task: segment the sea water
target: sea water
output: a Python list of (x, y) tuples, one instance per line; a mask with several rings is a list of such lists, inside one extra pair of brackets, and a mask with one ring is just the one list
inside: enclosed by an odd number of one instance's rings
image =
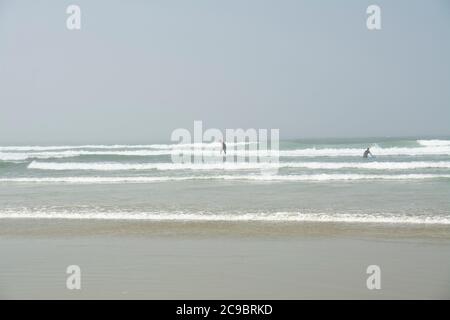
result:
[[(354, 139), (292, 140), (280, 141), (278, 163), (233, 161), (206, 163), (174, 163), (172, 155), (178, 152), (200, 152), (187, 145), (160, 144), (40, 146), (0, 146), (0, 218), (69, 219), (129, 219), (191, 221), (265, 221), (269, 223), (314, 221), (360, 223), (417, 224), (431, 225), (450, 224), (450, 138), (423, 139), (419, 137), (407, 139), (394, 138)], [(205, 144), (201, 151), (205, 156), (220, 155), (220, 145)], [(371, 148), (372, 158), (365, 159), (361, 156), (367, 147)], [(227, 155), (239, 152), (230, 143)]]

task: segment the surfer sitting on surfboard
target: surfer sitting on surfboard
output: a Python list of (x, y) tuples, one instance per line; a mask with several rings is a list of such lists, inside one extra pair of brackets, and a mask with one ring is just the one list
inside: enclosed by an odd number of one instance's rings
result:
[(370, 152), (370, 148), (368, 148), (364, 151), (363, 158), (368, 158), (369, 153), (372, 158), (373, 156), (374, 155)]

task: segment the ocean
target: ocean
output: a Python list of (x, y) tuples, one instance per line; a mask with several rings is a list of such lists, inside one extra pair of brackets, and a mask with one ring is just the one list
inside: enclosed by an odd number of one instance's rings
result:
[[(0, 146), (0, 219), (22, 218), (43, 219), (87, 219), (185, 221), (261, 221), (270, 223), (320, 222), (375, 224), (405, 224), (450, 225), (450, 139), (413, 138), (292, 140), (280, 141), (278, 163), (235, 161), (199, 163), (173, 163), (172, 154), (182, 152), (200, 153), (206, 157), (220, 155), (220, 144), (207, 144), (199, 146), (171, 144), (46, 146)], [(239, 150), (233, 150), (233, 144), (228, 144), (228, 157), (238, 156)], [(361, 156), (368, 146), (375, 157), (365, 159)]]

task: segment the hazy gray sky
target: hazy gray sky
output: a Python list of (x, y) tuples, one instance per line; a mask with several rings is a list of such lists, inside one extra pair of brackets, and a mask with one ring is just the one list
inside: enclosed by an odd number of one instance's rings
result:
[[(282, 137), (347, 137), (413, 135), (450, 135), (450, 0), (347, 1), (287, 0), (247, 0), (47, 1), (0, 0), (0, 144), (57, 143), (108, 143), (169, 141), (172, 130), (179, 127), (192, 128), (194, 120), (203, 120), (206, 128), (279, 128)], [(369, 31), (366, 27), (366, 7), (376, 3), (382, 8), (382, 31)], [(78, 4), (82, 11), (82, 26), (80, 31), (69, 31), (66, 27), (66, 9), (69, 4)]]

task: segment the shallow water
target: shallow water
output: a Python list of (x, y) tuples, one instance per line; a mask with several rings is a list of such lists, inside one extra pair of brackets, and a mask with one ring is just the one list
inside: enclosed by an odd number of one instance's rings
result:
[[(426, 224), (450, 224), (450, 139), (370, 139), (281, 141), (278, 160), (251, 162), (246, 158), (238, 160), (234, 155), (240, 155), (243, 151), (232, 144), (228, 146), (228, 159), (220, 155), (220, 146), (212, 144), (203, 146), (203, 150), (172, 144), (140, 145), (28, 146), (0, 146), (0, 218), (60, 218), (109, 219), (259, 221), (321, 221), (367, 223)], [(209, 163), (173, 163), (171, 155), (181, 153), (202, 154)], [(362, 159), (363, 150), (370, 145), (374, 158)]]

